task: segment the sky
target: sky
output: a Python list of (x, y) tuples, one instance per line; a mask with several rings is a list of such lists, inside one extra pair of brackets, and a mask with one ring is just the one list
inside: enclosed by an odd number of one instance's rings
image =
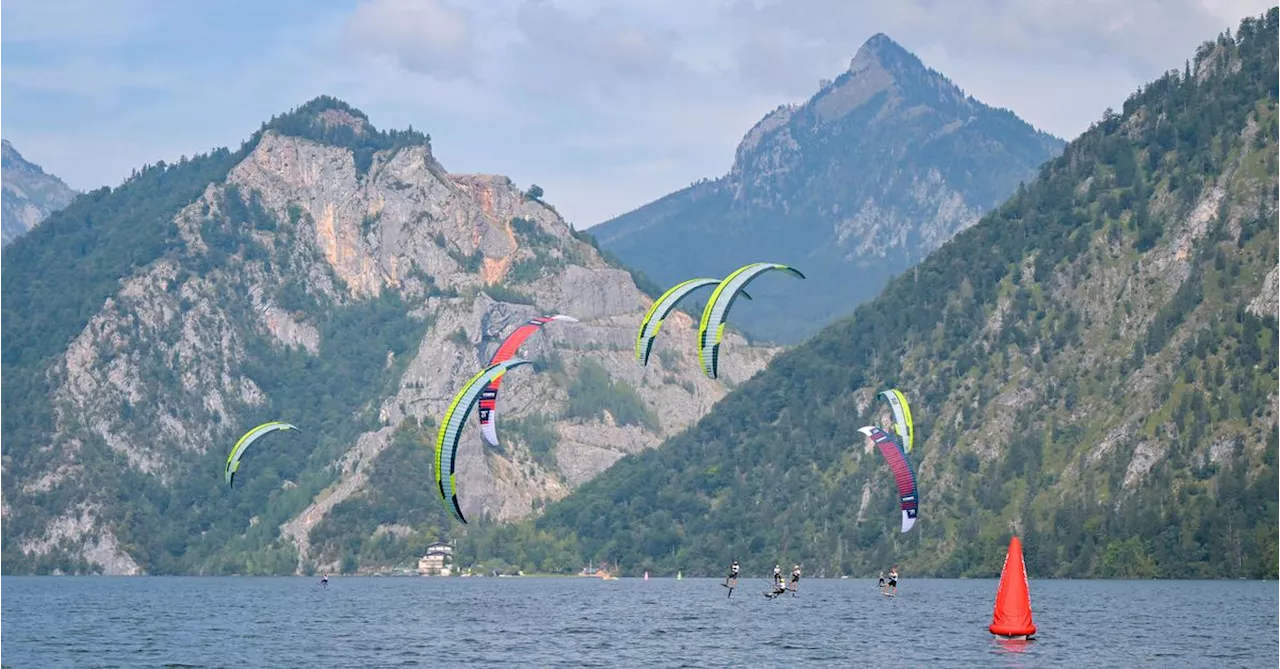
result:
[(1198, 44), (1276, 4), (1268, 0), (610, 0), (5, 0), (0, 6), (0, 131), (25, 157), (79, 190), (118, 185), (135, 167), (241, 144), (267, 119), (326, 93), (365, 111), (377, 128), (413, 127), (431, 134), (436, 156), (451, 173), (505, 173), (521, 187), (536, 183), (567, 220), (581, 230), (698, 181), (727, 173), (740, 138), (760, 117), (780, 104), (802, 102), (844, 69), (866, 38), (883, 31), (980, 101), (1011, 110), (1038, 128), (1070, 140), (1144, 83), (1184, 64)]

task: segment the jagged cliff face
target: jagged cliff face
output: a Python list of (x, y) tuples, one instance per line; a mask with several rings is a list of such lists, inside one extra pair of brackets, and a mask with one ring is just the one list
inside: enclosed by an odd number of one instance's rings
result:
[[(127, 276), (49, 369), (54, 420), (43, 443), (6, 444), (6, 568), (17, 545), (26, 569), (55, 553), (63, 570), (95, 565), (107, 572), (277, 570), (315, 558), (324, 569), (336, 558), (311, 555), (309, 533), (335, 506), (370, 493), (367, 473), (402, 425), (434, 425), (461, 384), (484, 365), (503, 336), (535, 314), (559, 311), (582, 322), (553, 324), (530, 340), (520, 354), (555, 372), (517, 370), (503, 383), (498, 427), (503, 449), (482, 448), (475, 428), (464, 437), (459, 478), (464, 510), (472, 517), (502, 521), (521, 517), (597, 475), (622, 456), (648, 448), (702, 416), (733, 385), (760, 370), (775, 350), (749, 346), (734, 335), (724, 349), (726, 382), (707, 380), (699, 373), (690, 318), (674, 313), (647, 369), (635, 364), (634, 333), (651, 299), (638, 290), (627, 271), (610, 266), (547, 205), (527, 198), (504, 176), (447, 174), (424, 143), (376, 153), (364, 171), (347, 148), (267, 130), (244, 159), (176, 216), (176, 249)], [(571, 387), (584, 364), (605, 369), (613, 383), (630, 387), (653, 422), (618, 426), (609, 412), (563, 419)], [(234, 492), (221, 491), (221, 462), (240, 433), (263, 419), (287, 419), (303, 429), (302, 437), (261, 441), (244, 460)], [(136, 527), (130, 485), (136, 482), (153, 498), (194, 506), (191, 532)], [(557, 442), (548, 457), (533, 457), (517, 431), (503, 426), (532, 413), (548, 417)], [(270, 567), (239, 561), (222, 548), (196, 544), (214, 537), (239, 547), (258, 546), (279, 554)], [(156, 534), (209, 556), (203, 564), (177, 553), (161, 561), (144, 545)], [(362, 118), (332, 110), (321, 115), (324, 123), (372, 133)], [(431, 471), (422, 470), (421, 487), (433, 487)], [(363, 318), (343, 315), (390, 305)], [(260, 490), (259, 508), (244, 506)], [(342, 358), (349, 349), (364, 362)]]
[(0, 210), (0, 245), (6, 245), (44, 220), (49, 214), (67, 206), (77, 194), (57, 177), (45, 173), (40, 167), (24, 159), (8, 140), (2, 140), (0, 144), (2, 156), (3, 204)]
[(860, 48), (847, 70), (803, 104), (778, 107), (753, 127), (739, 144), (731, 172), (717, 180), (702, 182), (593, 228), (602, 245), (666, 285), (703, 273), (723, 273), (749, 261), (770, 260), (795, 265), (830, 290), (814, 291), (811, 286), (763, 285), (756, 289), (768, 298), (736, 319), (748, 333), (786, 342), (797, 341), (876, 294), (890, 276), (914, 264), (1004, 199), (1061, 149), (1062, 141), (1035, 130), (1007, 111), (993, 109), (971, 98), (884, 35), (876, 35)]

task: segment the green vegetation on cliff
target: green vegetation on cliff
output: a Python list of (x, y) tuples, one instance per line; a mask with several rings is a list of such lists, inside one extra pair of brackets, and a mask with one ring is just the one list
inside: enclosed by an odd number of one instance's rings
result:
[[(698, 369), (669, 373), (639, 389), (607, 372), (631, 361), (627, 324), (610, 317), (640, 302), (623, 273), (605, 270), (582, 233), (574, 236), (533, 188), (523, 194), (504, 179), (454, 178), (432, 158), (425, 133), (376, 130), (360, 111), (332, 98), (319, 98), (266, 123), (237, 153), (223, 149), (171, 166), (149, 166), (119, 187), (88, 194), (36, 232), (4, 250), (3, 431), (3, 562), (6, 573), (260, 574), (411, 567), (428, 543), (447, 534), (480, 556), (504, 549), (509, 537), (540, 542), (546, 535), (520, 528), (458, 537), (432, 485), (433, 419), (501, 337), (536, 312), (530, 305), (580, 314), (602, 341), (543, 335), (526, 347), (541, 396), (503, 412), (500, 446), (468, 443), (464, 504), (478, 504), (477, 524), (532, 513), (611, 462), (606, 453), (652, 442), (662, 433), (657, 410), (685, 398)], [(246, 453), (233, 490), (222, 479), (226, 454), (245, 429), (268, 420), (288, 420), (301, 430), (270, 434)], [(526, 553), (533, 565), (563, 564), (569, 541), (548, 541), (549, 548)], [(581, 446), (602, 448), (585, 456), (558, 447), (561, 431), (586, 423)], [(518, 246), (513, 250), (492, 223), (509, 220)], [(523, 377), (506, 395), (511, 403), (529, 390)], [(501, 557), (478, 558), (501, 567)]]
[[(1192, 69), (1171, 72), (1132, 95), (1120, 115), (1109, 112), (1006, 203), (890, 284), (879, 297), (776, 360), (687, 431), (655, 450), (628, 457), (545, 512), (535, 525), (545, 536), (579, 540), (582, 559), (616, 558), (627, 569), (712, 574), (736, 556), (752, 572), (778, 561), (802, 562), (812, 574), (868, 574), (896, 561), (917, 575), (996, 575), (1010, 533), (1022, 535), (1030, 573), (1041, 576), (1276, 577), (1277, 571), (1276, 287), (1265, 283), (1277, 265), (1277, 10), (1199, 48)], [(872, 394), (885, 387), (900, 387), (912, 400), (918, 428), (914, 453), (922, 500), (920, 521), (909, 534), (899, 535), (893, 480), (877, 451), (865, 449), (857, 426), (882, 420)]]
[[(430, 321), (408, 315), (411, 307), (395, 292), (358, 300), (344, 294), (323, 296), (289, 271), (298, 260), (287, 245), (275, 243), (275, 233), (296, 227), (302, 214), (281, 222), (263, 208), (258, 195), (225, 183), (230, 170), (254, 149), (265, 131), (301, 132), (330, 110), (363, 120), (363, 115), (333, 99), (319, 99), (268, 123), (235, 153), (223, 148), (176, 164), (147, 166), (117, 188), (89, 192), (4, 249), (3, 325), (4, 567), (6, 573), (88, 572), (81, 545), (65, 542), (32, 552), (53, 524), (74, 508), (73, 519), (100, 519), (125, 552), (146, 573), (290, 573), (298, 561), (294, 550), (278, 546), (279, 526), (306, 506), (335, 476), (328, 466), (360, 433), (377, 427), (377, 399), (389, 392)], [(247, 455), (232, 492), (220, 476), (227, 452), (246, 426), (223, 423), (221, 411), (198, 399), (165, 415), (155, 405), (190, 389), (182, 352), (165, 348), (182, 338), (183, 320), (122, 311), (121, 285), (161, 262), (172, 262), (176, 273), (154, 305), (173, 303), (167, 313), (200, 313), (197, 329), (218, 327), (217, 313), (243, 324), (254, 322), (246, 277), (260, 271), (273, 284), (278, 304), (316, 327), (317, 351), (281, 344), (261, 328), (242, 327), (229, 336), (244, 358), (232, 360), (263, 395), (255, 406), (220, 407), (250, 416), (248, 424), (284, 417), (304, 428), (301, 434), (283, 434)], [(92, 356), (138, 368), (141, 384), (128, 391), (151, 402), (122, 401), (113, 415), (82, 417), (53, 393), (70, 372), (59, 361), (97, 314), (108, 313), (125, 342), (91, 340)], [(357, 138), (337, 132), (316, 139), (332, 140), (360, 155), (427, 138), (417, 133), (383, 133), (365, 125)], [(211, 191), (197, 226), (203, 248), (189, 248), (176, 221), (180, 212)], [(170, 417), (210, 426), (214, 440), (175, 439), (164, 423)], [(101, 435), (111, 425), (117, 434), (142, 435), (135, 444), (109, 444)], [(49, 480), (32, 487), (29, 473), (49, 471)]]
[(103, 188), (83, 195), (3, 250), (4, 280), (0, 302), (3, 319), (3, 392), (0, 396), (0, 418), (5, 442), (5, 490), (9, 489), (15, 468), (19, 471), (30, 466), (26, 459), (38, 454), (53, 421), (50, 379), (45, 371), (110, 296), (120, 289), (120, 280), (135, 267), (145, 266), (178, 247), (179, 241), (174, 218), (180, 210), (197, 199), (210, 182), (223, 180), (230, 169), (247, 153), (247, 146), (236, 153), (223, 149), (174, 165), (148, 165), (116, 189)]

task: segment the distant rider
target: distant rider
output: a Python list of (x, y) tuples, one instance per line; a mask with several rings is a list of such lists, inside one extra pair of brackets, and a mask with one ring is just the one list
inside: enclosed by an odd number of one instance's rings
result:
[(733, 581), (734, 583), (738, 579), (739, 575), (740, 568), (738, 560), (734, 559), (731, 565), (729, 574), (725, 582)]
[(800, 580), (801, 572), (800, 566), (797, 563), (792, 569), (790, 583), (793, 594), (798, 591), (798, 581)]

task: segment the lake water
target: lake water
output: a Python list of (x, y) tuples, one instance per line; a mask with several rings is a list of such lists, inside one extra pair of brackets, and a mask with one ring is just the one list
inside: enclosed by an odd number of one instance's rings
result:
[(805, 579), (798, 596), (764, 599), (765, 579), (743, 580), (730, 599), (718, 580), (544, 578), (462, 579), (332, 577), (326, 590), (314, 578), (4, 577), (0, 586), (3, 666), (18, 668), (85, 667), (932, 667), (1212, 667), (1277, 667), (1280, 599), (1276, 582), (1144, 581), (1030, 581), (1038, 641), (1002, 646), (987, 634), (997, 581), (905, 579), (898, 598), (880, 597), (873, 581)]

